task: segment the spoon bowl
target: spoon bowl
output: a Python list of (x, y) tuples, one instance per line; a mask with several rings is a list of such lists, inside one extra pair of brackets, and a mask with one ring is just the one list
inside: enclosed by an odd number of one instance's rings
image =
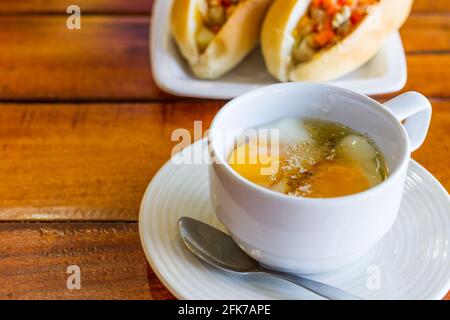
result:
[(361, 299), (337, 288), (296, 275), (289, 274), (267, 269), (263, 267), (255, 260), (246, 254), (233, 240), (230, 236), (215, 228), (209, 225), (194, 219), (186, 217), (182, 217), (178, 223), (179, 233), (186, 247), (200, 259), (209, 264), (225, 271), (241, 274), (266, 274), (296, 284), (325, 298), (339, 300), (358, 300)]
[(191, 218), (184, 217), (179, 220), (179, 232), (185, 244), (197, 257), (210, 264), (225, 270), (240, 273), (253, 272), (259, 267), (259, 263), (244, 252), (238, 246), (232, 239), (232, 238), (219, 230), (209, 225)]

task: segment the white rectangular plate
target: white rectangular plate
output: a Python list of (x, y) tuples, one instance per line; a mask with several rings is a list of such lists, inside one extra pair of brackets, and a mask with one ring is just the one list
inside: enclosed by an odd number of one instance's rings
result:
[[(266, 70), (260, 50), (256, 49), (239, 65), (233, 70), (216, 81), (202, 80), (194, 77), (185, 61), (180, 55), (170, 35), (169, 17), (172, 0), (157, 0), (154, 6), (151, 30), (151, 59), (154, 81), (162, 90), (175, 95), (200, 98), (225, 99), (230, 99), (262, 86), (270, 85), (277, 82)], [(399, 32), (395, 32), (388, 40), (383, 49), (371, 60), (355, 71), (335, 81), (329, 82), (331, 84), (370, 95), (391, 93), (403, 89), (407, 78), (407, 71), (405, 54)]]

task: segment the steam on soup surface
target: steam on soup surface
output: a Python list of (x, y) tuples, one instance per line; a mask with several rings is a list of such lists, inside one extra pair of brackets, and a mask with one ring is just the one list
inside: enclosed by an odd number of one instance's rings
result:
[(319, 198), (339, 197), (364, 191), (380, 183), (388, 177), (388, 167), (382, 154), (370, 138), (343, 125), (318, 119), (307, 119), (285, 118), (278, 121), (260, 126), (255, 129), (277, 129), (279, 136), (278, 148), (273, 148), (269, 139), (248, 139), (234, 149), (229, 155), (228, 162), (233, 169), (245, 178), (259, 185), (285, 194), (302, 197)]

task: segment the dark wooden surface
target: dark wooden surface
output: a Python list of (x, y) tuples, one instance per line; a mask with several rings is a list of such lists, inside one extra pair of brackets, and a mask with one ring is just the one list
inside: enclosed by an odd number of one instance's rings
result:
[[(113, 222), (115, 223), (0, 223), (0, 272), (1, 280), (0, 297), (6, 299), (144, 299), (173, 298), (161, 284), (147, 264), (144, 254), (140, 246), (138, 229), (135, 223)], [(79, 265), (81, 270), (81, 290), (70, 290), (66, 289), (67, 269), (69, 265)]]
[[(148, 183), (162, 164), (169, 159), (173, 144), (169, 136), (175, 128), (193, 129), (193, 120), (203, 120), (205, 129), (225, 101), (209, 101), (174, 97), (159, 90), (153, 82), (150, 68), (148, 44), (151, 0), (77, 0), (82, 10), (82, 31), (70, 31), (65, 28), (66, 8), (72, 2), (60, 0), (0, 0), (0, 284), (0, 299), (173, 299), (148, 266), (140, 245), (137, 224), (139, 202)], [(446, 189), (450, 189), (450, 0), (416, 0), (412, 15), (401, 31), (408, 60), (408, 83), (403, 91), (416, 90), (428, 95), (433, 103), (433, 119), (427, 142), (413, 156), (440, 180)], [(82, 272), (82, 289), (70, 291), (66, 287), (66, 269), (71, 264), (80, 265)], [(393, 95), (375, 97), (382, 102)]]

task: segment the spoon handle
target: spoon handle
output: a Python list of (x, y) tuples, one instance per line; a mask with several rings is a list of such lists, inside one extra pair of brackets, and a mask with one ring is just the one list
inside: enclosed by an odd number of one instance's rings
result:
[(266, 273), (273, 276), (290, 282), (298, 285), (325, 298), (332, 300), (363, 300), (358, 297), (332, 286), (328, 285), (309, 279), (300, 276), (283, 273), (275, 272), (271, 270)]

